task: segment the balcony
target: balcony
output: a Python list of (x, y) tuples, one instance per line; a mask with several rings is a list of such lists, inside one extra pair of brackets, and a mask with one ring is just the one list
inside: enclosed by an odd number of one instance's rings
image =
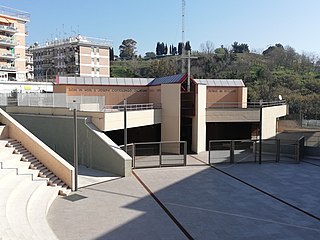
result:
[(16, 71), (15, 67), (7, 65), (0, 65), (0, 71), (8, 71), (15, 72)]
[(6, 39), (2, 38), (1, 40), (0, 38), (0, 46), (8, 46), (13, 47), (19, 44), (17, 44), (17, 43), (11, 40)]
[(12, 33), (17, 33), (18, 31), (16, 27), (1, 25), (0, 26), (0, 31)]
[(0, 59), (11, 60), (13, 60), (17, 58), (17, 55), (10, 53), (0, 53)]

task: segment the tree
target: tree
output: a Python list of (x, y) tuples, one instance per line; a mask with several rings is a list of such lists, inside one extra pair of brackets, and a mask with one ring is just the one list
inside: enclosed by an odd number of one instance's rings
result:
[(240, 44), (238, 42), (234, 42), (232, 45), (232, 52), (237, 53), (248, 53), (250, 52), (249, 47), (248, 45), (244, 43)]
[(125, 39), (127, 40), (123, 40), (121, 45), (119, 46), (120, 54), (121, 55), (119, 55), (121, 59), (129, 60), (134, 58), (136, 53), (136, 46), (137, 42), (135, 40), (131, 39)]
[(156, 55), (159, 56), (161, 55), (161, 46), (160, 42), (157, 42), (156, 49)]
[(156, 58), (156, 54), (153, 52), (146, 52), (145, 54), (145, 58), (149, 59), (153, 59)]
[(189, 41), (187, 41), (185, 45), (185, 50), (187, 51), (191, 51), (191, 46)]
[(184, 46), (184, 43), (180, 42), (178, 44), (178, 54), (181, 55), (182, 55), (183, 50)]
[(202, 52), (205, 53), (209, 54), (213, 53), (215, 49), (214, 46), (213, 42), (209, 41), (205, 41), (207, 42), (201, 44), (200, 47)]

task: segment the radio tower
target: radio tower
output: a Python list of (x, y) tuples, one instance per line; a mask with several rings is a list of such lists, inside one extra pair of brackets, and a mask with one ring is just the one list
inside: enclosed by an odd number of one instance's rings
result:
[(186, 6), (185, 0), (182, 0), (182, 41), (183, 45), (185, 41), (185, 4)]
[(185, 52), (184, 46), (185, 42), (185, 8), (186, 4), (185, 0), (182, 0), (182, 52), (181, 56), (182, 58), (181, 69), (181, 73), (185, 73), (185, 58), (184, 60)]

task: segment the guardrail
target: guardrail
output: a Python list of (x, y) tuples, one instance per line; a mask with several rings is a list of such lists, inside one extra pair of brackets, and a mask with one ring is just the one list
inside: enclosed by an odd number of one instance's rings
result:
[(105, 100), (105, 96), (68, 96), (62, 93), (30, 93), (26, 94), (22, 93), (18, 93), (18, 106), (22, 106), (45, 107), (56, 107), (75, 108), (79, 110), (81, 104), (99, 104), (99, 110), (102, 110)]
[[(294, 161), (295, 163), (299, 163), (303, 155), (304, 149), (304, 137), (297, 140), (281, 139), (268, 139), (262, 140), (261, 145), (261, 160), (260, 157), (260, 150), (259, 148), (260, 144), (259, 140), (252, 140), (248, 139), (244, 140), (210, 140), (209, 143), (208, 160), (209, 164), (220, 163), (230, 163), (253, 162), (255, 163), (259, 161), (259, 163), (269, 161), (273, 161), (277, 162), (284, 161)], [(284, 158), (279, 158), (282, 156)]]
[[(132, 158), (132, 168), (146, 168), (157, 167), (182, 166), (186, 166), (187, 152), (187, 141), (164, 141), (162, 142), (151, 142), (133, 143), (127, 145), (127, 152)], [(124, 146), (119, 146), (123, 149), (124, 149)]]
[(281, 101), (263, 102), (262, 103), (258, 102), (208, 102), (207, 105), (207, 109), (218, 108), (254, 108), (267, 107), (285, 105), (286, 103), (286, 101), (282, 100)]
[[(159, 109), (161, 108), (161, 104), (147, 103), (143, 103), (145, 104), (127, 104), (126, 106), (126, 110), (129, 111), (145, 110), (154, 109)], [(124, 109), (125, 105), (106, 105), (103, 109), (102, 111), (105, 112), (111, 112), (124, 111)]]

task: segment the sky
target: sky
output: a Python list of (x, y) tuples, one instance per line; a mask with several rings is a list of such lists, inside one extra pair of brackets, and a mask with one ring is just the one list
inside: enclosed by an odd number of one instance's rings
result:
[[(0, 5), (25, 11), (30, 13), (30, 21), (28, 25), (27, 45), (36, 42), (43, 43), (51, 40), (74, 36), (79, 33), (85, 36), (111, 40), (116, 54), (122, 41), (126, 39), (134, 39), (137, 43), (137, 53), (144, 57), (146, 52), (155, 52), (156, 42), (162, 42), (175, 45), (182, 40), (182, 0), (57, 0), (0, 0)], [(235, 41), (248, 44), (251, 51), (261, 52), (270, 46), (279, 43), (285, 46), (291, 46), (299, 53), (320, 55), (320, 35), (319, 31), (320, 15), (320, 0), (189, 0), (185, 0), (185, 41), (190, 40), (192, 50), (201, 50), (201, 45), (208, 41), (213, 42), (215, 49), (221, 46), (230, 47)]]

